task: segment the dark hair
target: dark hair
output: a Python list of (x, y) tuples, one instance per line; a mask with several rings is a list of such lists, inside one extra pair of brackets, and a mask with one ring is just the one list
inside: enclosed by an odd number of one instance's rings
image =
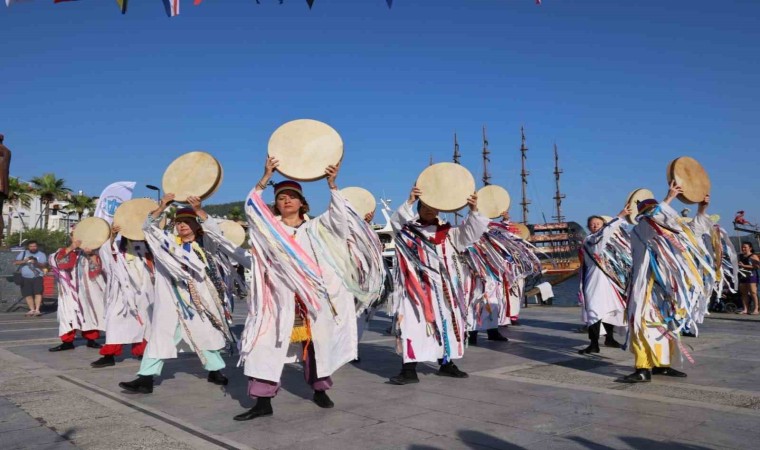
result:
[(606, 223), (606, 221), (601, 216), (597, 215), (591, 215), (593, 216), (589, 216), (587, 220), (587, 227), (590, 226), (590, 222), (595, 219), (599, 219), (600, 220), (604, 223)]
[(28, 249), (28, 247), (29, 245), (34, 244), (39, 246), (38, 241), (34, 240), (28, 240), (26, 244)]
[[(280, 194), (289, 191), (295, 193), (297, 198), (301, 201), (302, 205), (299, 211), (299, 215), (303, 216), (303, 215), (308, 213), (310, 209), (309, 205), (304, 196), (297, 192), (291, 189), (287, 189), (280, 192)], [(277, 200), (275, 197), (275, 201), (272, 205), (272, 210), (275, 215), (282, 215), (277, 206)]]
[(750, 251), (753, 252), (754, 252), (754, 248), (752, 243), (748, 241), (742, 241), (741, 244), (741, 246), (746, 245), (750, 247)]

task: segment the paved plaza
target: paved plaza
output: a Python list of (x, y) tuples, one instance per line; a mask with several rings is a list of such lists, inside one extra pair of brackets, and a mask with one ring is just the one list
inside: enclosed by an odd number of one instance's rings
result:
[[(167, 363), (153, 395), (128, 395), (117, 387), (118, 382), (133, 379), (140, 362), (129, 357), (111, 368), (91, 369), (88, 364), (98, 358), (97, 350), (86, 348), (79, 339), (74, 351), (51, 353), (46, 350), (58, 342), (55, 313), (31, 320), (18, 313), (0, 314), (0, 447), (7, 449), (125, 449), (150, 448), (173, 449), (416, 449), (576, 449), (663, 448), (675, 449), (756, 448), (760, 435), (760, 323), (752, 317), (718, 314), (705, 320), (698, 339), (683, 338), (697, 362), (685, 368), (689, 375), (686, 379), (655, 378), (652, 384), (630, 385), (615, 383), (615, 379), (631, 371), (632, 356), (627, 352), (603, 347), (600, 356), (582, 357), (576, 351), (587, 344), (586, 336), (577, 332), (579, 311), (576, 307), (531, 307), (523, 311), (522, 325), (508, 328), (509, 343), (489, 343), (482, 334), (478, 347), (470, 347), (460, 365), (471, 377), (461, 380), (438, 377), (432, 364), (421, 368), (421, 384), (404, 386), (388, 385), (387, 378), (397, 373), (401, 362), (394, 352), (393, 339), (384, 333), (390, 322), (386, 316), (376, 317), (360, 345), (361, 362), (345, 366), (334, 377), (335, 387), (329, 392), (337, 407), (323, 411), (310, 401), (311, 395), (297, 364), (285, 368), (282, 391), (273, 402), (275, 416), (237, 423), (231, 418), (254, 404), (246, 395), (246, 380), (234, 357), (227, 358), (230, 383), (224, 390), (205, 381), (205, 372), (195, 357), (188, 354)], [(245, 311), (237, 311), (235, 323), (242, 324)]]

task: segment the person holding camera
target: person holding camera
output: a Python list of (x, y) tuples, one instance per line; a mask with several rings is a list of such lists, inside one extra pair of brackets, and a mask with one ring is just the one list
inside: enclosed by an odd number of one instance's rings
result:
[(42, 302), (44, 269), (47, 267), (47, 255), (39, 250), (38, 243), (33, 240), (27, 241), (27, 248), (17, 256), (14, 265), (20, 266), (21, 282), (20, 286), (21, 294), (26, 300), (29, 310), (26, 316), (37, 316), (41, 315), (40, 308)]

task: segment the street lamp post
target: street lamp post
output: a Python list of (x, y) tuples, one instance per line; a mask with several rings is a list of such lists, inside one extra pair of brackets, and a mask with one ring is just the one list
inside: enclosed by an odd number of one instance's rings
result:
[(161, 189), (158, 187), (153, 185), (147, 184), (149, 185), (145, 185), (145, 187), (151, 190), (157, 191), (157, 199), (160, 204), (161, 198)]

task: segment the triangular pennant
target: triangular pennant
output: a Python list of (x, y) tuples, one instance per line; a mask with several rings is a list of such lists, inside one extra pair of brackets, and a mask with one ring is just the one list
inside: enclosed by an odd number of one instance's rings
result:
[(307, 3), (309, 7), (309, 9), (311, 9), (313, 5), (314, 1), (315, 0), (306, 0)]
[(180, 11), (180, 0), (163, 0), (166, 12), (168, 17), (173, 17), (179, 15)]
[(393, 0), (386, 0), (389, 10), (390, 9), (392, 8)]
[(128, 0), (116, 0), (116, 2), (119, 7), (122, 14), (126, 14), (128, 2)]

